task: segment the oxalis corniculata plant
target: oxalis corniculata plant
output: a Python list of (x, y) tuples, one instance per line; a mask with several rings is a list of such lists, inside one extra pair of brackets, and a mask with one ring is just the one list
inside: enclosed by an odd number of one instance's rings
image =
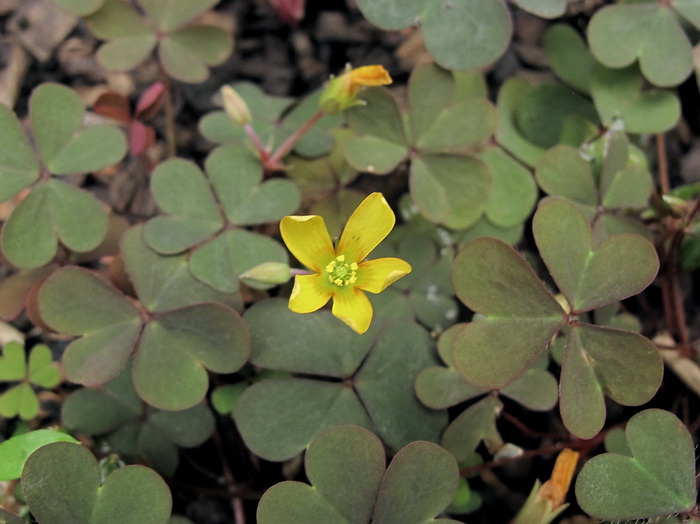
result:
[[(681, 124), (681, 102), (698, 96), (692, 54), (700, 26), (700, 0), (648, 0), (585, 4), (560, 0), (356, 1), (362, 16), (383, 31), (405, 30), (421, 39), (432, 60), (414, 66), (404, 83), (379, 64), (353, 64), (300, 99), (272, 96), (248, 80), (221, 86), (212, 103), (222, 108), (200, 116), (198, 131), (210, 146), (204, 154), (178, 148), (175, 102), (184, 83), (200, 84), (235, 51), (232, 33), (212, 23), (231, 3), (203, 0), (53, 0), (102, 42), (95, 51), (97, 61), (109, 70), (132, 71), (147, 62), (159, 76), (133, 99), (107, 90), (88, 108), (76, 91), (55, 82), (33, 87), (25, 110), (0, 106), (0, 198), (4, 222), (0, 242), (0, 317), (4, 319), (0, 365), (0, 523), (82, 524), (227, 522), (270, 524), (644, 522), (698, 522), (696, 456), (700, 387), (691, 281), (700, 264), (700, 186), (677, 181), (667, 143)], [(510, 48), (514, 22), (526, 14), (546, 26), (541, 46), (551, 72), (544, 80), (489, 74)], [(111, 208), (84, 175), (129, 177), (134, 165), (147, 177), (158, 212), (144, 220)], [(269, 7), (285, 25), (304, 26), (304, 1), (274, 0)], [(217, 501), (210, 515), (193, 509), (198, 497)]]

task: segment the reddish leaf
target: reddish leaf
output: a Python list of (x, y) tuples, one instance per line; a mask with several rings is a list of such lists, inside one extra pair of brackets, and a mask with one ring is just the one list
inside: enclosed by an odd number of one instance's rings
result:
[(138, 156), (142, 154), (154, 143), (155, 135), (153, 128), (145, 125), (137, 120), (131, 122), (129, 129), (129, 150), (132, 156)]
[(99, 96), (93, 107), (94, 112), (98, 114), (118, 121), (127, 124), (131, 122), (131, 111), (128, 99), (119, 93), (111, 91), (108, 91)]
[(161, 107), (166, 88), (162, 82), (156, 82), (147, 88), (140, 97), (137, 103), (134, 115), (135, 118), (143, 121), (148, 119), (155, 115)]
[(305, 11), (305, 0), (269, 0), (278, 17), (279, 17), (281, 21), (289, 25), (296, 26), (300, 20), (304, 17)]

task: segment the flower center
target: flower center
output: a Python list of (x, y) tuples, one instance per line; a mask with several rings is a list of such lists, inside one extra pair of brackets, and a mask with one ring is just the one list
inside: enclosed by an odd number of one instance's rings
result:
[(354, 262), (350, 263), (345, 261), (345, 255), (338, 255), (335, 259), (328, 263), (325, 270), (329, 282), (340, 287), (344, 287), (353, 284), (357, 281), (356, 272), (358, 269), (358, 264)]

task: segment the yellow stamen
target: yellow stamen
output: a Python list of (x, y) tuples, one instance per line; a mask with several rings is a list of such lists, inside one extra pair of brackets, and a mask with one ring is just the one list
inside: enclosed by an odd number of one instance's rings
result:
[(355, 284), (357, 280), (356, 273), (360, 266), (355, 262), (349, 263), (345, 262), (346, 256), (343, 254), (336, 256), (335, 260), (328, 263), (325, 268), (327, 275), (328, 281), (333, 284), (340, 287), (347, 287), (348, 285)]

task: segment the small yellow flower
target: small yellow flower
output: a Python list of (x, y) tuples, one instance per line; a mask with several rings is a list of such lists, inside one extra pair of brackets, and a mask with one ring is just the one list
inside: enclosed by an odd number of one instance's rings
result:
[(366, 332), (372, 320), (373, 312), (371, 304), (364, 292), (378, 293), (400, 278), (411, 272), (411, 266), (400, 258), (381, 258), (373, 260), (365, 260), (369, 253), (389, 234), (395, 223), (395, 215), (381, 193), (372, 193), (358, 206), (349, 219), (335, 249), (322, 217), (316, 215), (284, 217), (280, 224), (282, 238), (293, 255), (314, 274), (297, 275), (289, 301), (289, 308), (296, 313), (308, 313), (318, 310), (333, 298), (332, 313), (360, 334)]
[(363, 87), (368, 86), (379, 86), (391, 84), (392, 80), (388, 72), (381, 65), (373, 65), (371, 66), (365, 66), (353, 69), (348, 69), (341, 75), (333, 78), (329, 81), (320, 98), (320, 106), (323, 111), (328, 114), (337, 114), (351, 107), (363, 103), (356, 99), (358, 94)]

